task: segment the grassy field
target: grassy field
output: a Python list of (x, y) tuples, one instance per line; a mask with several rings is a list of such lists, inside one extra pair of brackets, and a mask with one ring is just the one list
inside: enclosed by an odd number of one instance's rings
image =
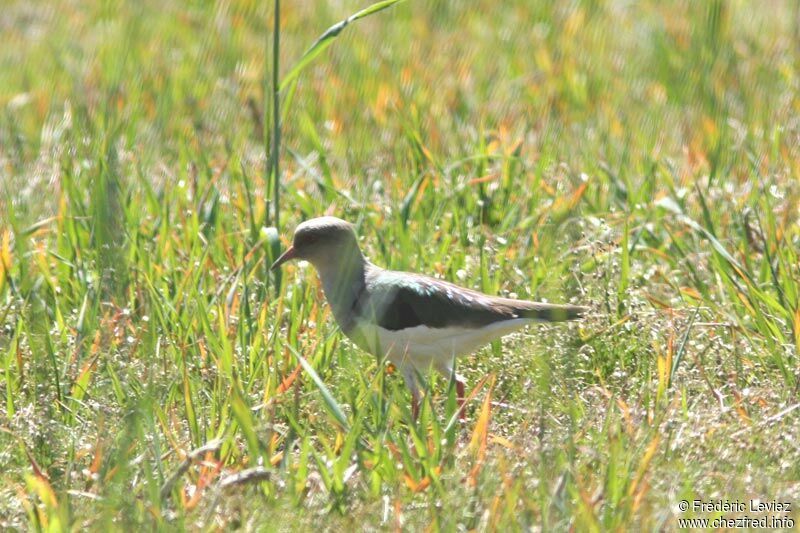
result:
[[(721, 513), (680, 510), (680, 501), (791, 501), (790, 518), (800, 520), (800, 47), (800, 4), (789, 0), (625, 1), (407, 1), (353, 23), (284, 91), (278, 233), (270, 176), (273, 3), (265, 1), (11, 1), (0, 12), (0, 491), (0, 529), (255, 529), (608, 530), (677, 528), (682, 517), (718, 517)], [(348, 342), (336, 328), (312, 267), (294, 263), (276, 280), (266, 269), (299, 221), (328, 212), (354, 222), (367, 255), (379, 266), (428, 272), (491, 293), (591, 305), (591, 316), (579, 323), (534, 327), (459, 362), (473, 395), (464, 426), (453, 421), (456, 399), (446, 380), (431, 376), (421, 419), (413, 423), (402, 378)], [(285, 76), (322, 31), (369, 3), (302, 0), (281, 6), (281, 74)]]

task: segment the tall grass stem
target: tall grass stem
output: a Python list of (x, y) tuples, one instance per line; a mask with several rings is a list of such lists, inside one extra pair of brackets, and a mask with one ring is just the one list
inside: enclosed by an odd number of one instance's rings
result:
[(272, 115), (273, 121), (272, 158), (273, 203), (274, 225), (280, 231), (280, 160), (279, 156), (280, 152), (281, 133), (280, 104), (279, 93), (280, 89), (279, 80), (280, 25), (280, 0), (275, 0), (273, 43), (272, 88), (273, 106)]

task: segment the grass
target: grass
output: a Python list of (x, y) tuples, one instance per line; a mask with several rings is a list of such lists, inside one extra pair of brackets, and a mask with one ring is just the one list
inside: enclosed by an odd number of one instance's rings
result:
[[(800, 503), (800, 287), (798, 39), (800, 12), (794, 2), (771, 1), (768, 9), (744, 1), (672, 2), (405, 2), (355, 23), (300, 73), (283, 106), (280, 233), (268, 228), (266, 203), (273, 199), (269, 169), (268, 56), (273, 3), (97, 2), (75, 3), (10, 3), (0, 19), (0, 155), (0, 527), (17, 529), (122, 528), (371, 529), (674, 529), (680, 518), (717, 515), (679, 511), (680, 500), (776, 500)], [(459, 362), (472, 390), (465, 426), (455, 422), (455, 395), (446, 380), (432, 376), (421, 418), (413, 424), (403, 381), (345, 340), (333, 322), (311, 267), (287, 266), (280, 285), (270, 282), (266, 267), (298, 221), (330, 211), (355, 223), (371, 260), (387, 267), (429, 272), (488, 292), (592, 305), (593, 315), (579, 324), (535, 327)], [(350, 3), (286, 2), (281, 6), (281, 63), (286, 74), (324, 29), (367, 6)]]

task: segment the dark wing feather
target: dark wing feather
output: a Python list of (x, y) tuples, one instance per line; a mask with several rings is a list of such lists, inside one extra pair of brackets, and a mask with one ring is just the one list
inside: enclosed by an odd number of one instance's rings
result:
[(379, 271), (368, 277), (367, 282), (370, 301), (369, 308), (360, 311), (372, 314), (372, 319), (381, 327), (391, 330), (399, 330), (423, 325), (432, 328), (441, 328), (452, 326), (481, 327), (495, 322), (520, 318), (527, 318), (550, 321), (567, 320), (579, 317), (586, 309), (578, 306), (565, 306), (488, 296), (476, 291), (459, 287), (451, 283), (421, 275), (388, 271)]

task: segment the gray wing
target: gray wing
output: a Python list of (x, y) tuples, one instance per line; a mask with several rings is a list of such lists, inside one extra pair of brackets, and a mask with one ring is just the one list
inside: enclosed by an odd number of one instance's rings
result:
[(369, 303), (364, 311), (372, 314), (374, 320), (379, 326), (389, 330), (399, 330), (423, 325), (432, 328), (442, 328), (450, 326), (480, 327), (496, 322), (518, 318), (527, 318), (550, 321), (577, 318), (586, 309), (575, 306), (564, 306), (489, 296), (473, 290), (460, 287), (448, 282), (416, 274), (381, 271), (367, 279)]

